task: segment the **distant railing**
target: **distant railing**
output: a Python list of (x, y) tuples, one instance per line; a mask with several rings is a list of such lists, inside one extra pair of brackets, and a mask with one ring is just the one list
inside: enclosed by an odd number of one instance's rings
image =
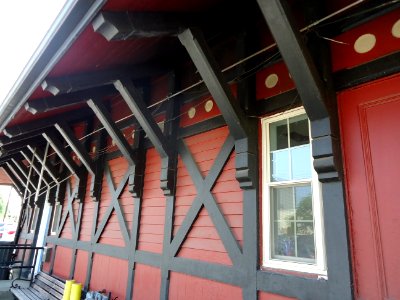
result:
[(13, 273), (13, 282), (16, 280), (23, 280), (32, 281), (34, 277), (34, 271), (38, 256), (39, 251), (43, 251), (44, 247), (37, 247), (27, 244), (10, 244), (0, 244), (0, 280), (9, 279), (10, 271), (14, 272)]

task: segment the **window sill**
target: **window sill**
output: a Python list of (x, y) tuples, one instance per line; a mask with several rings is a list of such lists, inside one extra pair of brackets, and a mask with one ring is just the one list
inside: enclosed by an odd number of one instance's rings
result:
[(324, 270), (323, 271), (316, 269), (296, 270), (282, 267), (272, 266), (261, 266), (260, 269), (262, 271), (266, 271), (280, 274), (289, 275), (313, 279), (324, 280), (328, 280), (327, 272), (328, 271)]

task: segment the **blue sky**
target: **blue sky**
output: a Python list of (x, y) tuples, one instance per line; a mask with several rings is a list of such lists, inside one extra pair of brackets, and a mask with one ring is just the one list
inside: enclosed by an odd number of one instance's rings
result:
[(0, 103), (4, 100), (23, 69), (37, 48), (66, 1), (72, 0), (10, 0), (8, 1), (0, 1), (0, 31), (2, 40), (0, 50)]

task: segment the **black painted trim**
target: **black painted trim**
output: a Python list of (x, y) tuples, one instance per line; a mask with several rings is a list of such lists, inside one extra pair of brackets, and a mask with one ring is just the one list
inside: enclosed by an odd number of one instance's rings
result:
[(351, 88), (361, 84), (365, 83), (398, 73), (400, 72), (400, 52), (395, 52), (367, 63), (354, 67), (350, 69), (346, 69), (339, 71), (335, 72), (333, 76), (334, 78), (335, 89), (339, 91)]
[(278, 95), (269, 98), (256, 101), (255, 106), (255, 110), (248, 113), (258, 117), (270, 114), (277, 113), (281, 111), (287, 110), (298, 107), (302, 105), (302, 103), (297, 90), (290, 90)]

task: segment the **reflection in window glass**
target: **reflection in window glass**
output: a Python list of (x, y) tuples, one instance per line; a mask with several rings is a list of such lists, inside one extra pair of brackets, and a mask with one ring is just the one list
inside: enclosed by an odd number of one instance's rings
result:
[(294, 180), (308, 179), (311, 178), (311, 159), (310, 146), (311, 145), (307, 144), (302, 146), (296, 147), (291, 149), (290, 153), (291, 157), (291, 161), (292, 173), (291, 179)]
[(272, 257), (280, 259), (311, 262), (315, 262), (315, 252), (314, 229), (312, 207), (311, 185), (295, 186), (289, 187), (279, 187), (271, 189), (273, 202), (271, 209), (271, 214), (273, 229), (273, 241), (274, 245), (273, 250)]
[(289, 155), (289, 151), (287, 150), (280, 150), (271, 153), (271, 181), (283, 181), (290, 180), (290, 174)]

